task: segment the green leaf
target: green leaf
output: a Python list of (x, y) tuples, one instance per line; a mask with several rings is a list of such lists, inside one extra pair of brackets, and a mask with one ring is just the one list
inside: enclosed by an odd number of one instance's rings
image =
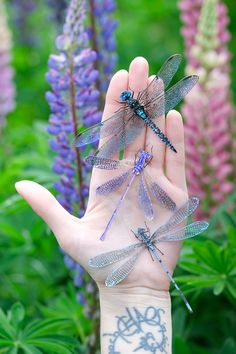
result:
[(21, 344), (20, 348), (21, 347), (24, 350), (25, 354), (43, 354), (43, 352), (42, 351), (38, 349), (34, 346), (27, 344)]
[(4, 353), (7, 354), (18, 354), (18, 349), (15, 347), (10, 348), (7, 352)]
[(24, 337), (27, 338), (32, 338), (46, 334), (50, 333), (50, 331), (54, 332), (62, 327), (63, 327), (68, 324), (69, 320), (64, 318), (63, 319), (59, 318), (52, 318), (54, 319), (49, 319), (37, 321), (31, 323), (25, 327), (24, 333)]
[(214, 269), (210, 268), (209, 268), (205, 265), (196, 264), (193, 260), (193, 262), (187, 261), (181, 261), (179, 265), (182, 268), (187, 271), (191, 273), (200, 274), (216, 275), (216, 271)]
[(236, 343), (234, 339), (232, 338), (227, 338), (224, 342), (223, 346), (219, 353), (220, 354), (229, 354), (236, 353)]
[(6, 316), (0, 308), (0, 329), (6, 333), (9, 337), (9, 338), (13, 339), (15, 337), (16, 333), (15, 328), (10, 325), (8, 320)]
[(231, 295), (236, 299), (236, 288), (235, 284), (231, 283), (232, 282), (227, 282), (227, 287)]
[(27, 343), (43, 349), (47, 351), (51, 350), (61, 354), (69, 354), (73, 353), (70, 348), (72, 344), (72, 348), (73, 346), (74, 348), (76, 344), (77, 346), (77, 342), (71, 338), (67, 337), (58, 336), (54, 335), (55, 336), (49, 336), (41, 337), (37, 339), (32, 339), (27, 341)]
[(207, 265), (208, 267), (213, 269), (218, 272), (221, 272), (222, 268), (220, 250), (219, 246), (217, 245), (212, 241), (209, 241), (200, 247), (196, 244), (192, 246), (197, 257), (197, 258)]
[(13, 304), (10, 311), (10, 321), (15, 327), (23, 320), (25, 316), (25, 312), (24, 308), (20, 302)]
[(182, 338), (177, 336), (175, 336), (173, 342), (173, 354), (191, 354), (190, 350), (186, 342), (187, 341)]
[(219, 282), (214, 286), (213, 291), (214, 295), (218, 296), (219, 295), (222, 293), (225, 287), (225, 281), (220, 281), (222, 282)]
[(180, 307), (174, 311), (172, 318), (172, 322), (173, 332), (174, 333), (176, 337), (184, 337), (184, 332), (186, 324), (187, 313), (186, 310)]

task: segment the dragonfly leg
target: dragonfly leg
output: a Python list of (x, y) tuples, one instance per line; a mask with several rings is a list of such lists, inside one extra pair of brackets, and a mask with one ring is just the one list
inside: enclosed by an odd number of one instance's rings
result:
[(149, 253), (152, 259), (152, 261), (156, 261), (155, 260), (153, 256), (152, 253), (148, 247), (148, 249)]
[(136, 99), (139, 100), (140, 98), (140, 94), (141, 96), (142, 91), (139, 91)]
[(154, 244), (155, 249), (163, 256), (165, 254)]
[[(115, 100), (116, 103), (122, 104), (126, 104), (127, 106), (126, 102)], [(119, 109), (114, 112), (115, 113), (116, 113), (124, 109), (124, 108), (122, 105)]]
[(144, 167), (145, 167), (150, 163), (153, 158), (153, 156), (151, 153), (151, 157), (147, 159), (146, 160)]

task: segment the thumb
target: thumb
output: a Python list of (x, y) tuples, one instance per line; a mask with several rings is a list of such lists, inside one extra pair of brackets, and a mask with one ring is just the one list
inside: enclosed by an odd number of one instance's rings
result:
[(53, 232), (57, 238), (60, 245), (63, 249), (63, 239), (67, 238), (68, 231), (71, 227), (73, 223), (75, 218), (70, 214), (63, 208), (52, 194), (45, 188), (37, 183), (30, 181), (21, 181), (14, 184), (17, 191), (27, 202), (38, 215), (46, 222)]

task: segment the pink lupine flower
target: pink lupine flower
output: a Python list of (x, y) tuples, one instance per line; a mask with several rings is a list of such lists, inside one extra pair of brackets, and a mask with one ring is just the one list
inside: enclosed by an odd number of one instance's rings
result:
[(183, 24), (182, 33), (184, 37), (187, 62), (187, 73), (196, 72), (200, 75), (200, 82), (188, 96), (182, 110), (185, 121), (186, 130), (187, 174), (190, 194), (195, 194), (206, 200), (206, 210), (202, 210), (198, 216), (208, 216), (213, 213), (216, 208), (234, 188), (233, 183), (229, 180), (233, 173), (232, 154), (230, 147), (232, 143), (232, 122), (233, 108), (230, 101), (230, 90), (229, 61), (231, 57), (226, 45), (231, 37), (227, 29), (228, 19), (226, 6), (221, 2), (214, 0), (180, 0), (179, 5)]

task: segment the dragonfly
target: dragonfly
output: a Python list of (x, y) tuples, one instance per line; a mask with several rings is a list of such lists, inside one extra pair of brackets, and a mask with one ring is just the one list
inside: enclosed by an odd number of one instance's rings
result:
[(117, 214), (119, 209), (122, 204), (136, 177), (139, 176), (138, 199), (140, 207), (143, 211), (145, 216), (148, 220), (152, 220), (154, 216), (153, 206), (149, 190), (151, 191), (153, 196), (160, 205), (172, 211), (176, 209), (176, 204), (168, 195), (157, 183), (153, 181), (150, 175), (146, 171), (144, 172), (145, 167), (151, 162), (153, 155), (145, 150), (140, 150), (136, 153), (134, 161), (128, 160), (114, 160), (107, 158), (91, 155), (85, 158), (86, 163), (97, 168), (109, 170), (113, 170), (125, 168), (126, 171), (102, 184), (96, 190), (97, 193), (101, 195), (106, 195), (120, 188), (128, 179), (128, 183), (111, 217), (106, 226), (105, 230), (100, 238), (103, 241)]
[(191, 238), (204, 232), (209, 226), (208, 222), (204, 221), (198, 221), (182, 226), (181, 225), (197, 208), (199, 204), (199, 199), (196, 197), (191, 197), (185, 204), (175, 211), (166, 223), (160, 227), (151, 235), (149, 228), (145, 224), (146, 228), (138, 228), (137, 232), (133, 232), (135, 237), (140, 241), (121, 249), (103, 253), (89, 259), (89, 266), (93, 268), (104, 268), (122, 260), (128, 257), (128, 259), (120, 266), (109, 273), (105, 281), (106, 287), (111, 287), (116, 285), (126, 278), (134, 268), (137, 261), (143, 252), (147, 249), (151, 256), (153, 261), (156, 260), (160, 265), (168, 277), (175, 287), (191, 314), (193, 311), (186, 298), (172, 276), (171, 273), (163, 262), (161, 257), (162, 253), (157, 246), (160, 242), (175, 242)]
[(197, 83), (198, 79), (198, 75), (192, 75), (185, 77), (169, 88), (168, 88), (179, 66), (182, 59), (182, 55), (176, 54), (167, 59), (161, 68), (158, 73), (145, 90), (139, 92), (135, 99), (134, 94), (131, 90), (126, 90), (121, 93), (119, 102), (121, 105), (120, 109), (113, 114), (110, 118), (91, 127), (78, 134), (73, 143), (74, 146), (81, 147), (88, 144), (93, 143), (106, 138), (106, 142), (97, 150), (96, 155), (102, 157), (112, 157), (116, 152), (121, 151), (127, 146), (132, 143), (142, 130), (148, 126), (172, 151), (177, 152), (177, 151), (170, 141), (156, 124), (155, 121), (162, 116), (167, 113), (177, 105)]

